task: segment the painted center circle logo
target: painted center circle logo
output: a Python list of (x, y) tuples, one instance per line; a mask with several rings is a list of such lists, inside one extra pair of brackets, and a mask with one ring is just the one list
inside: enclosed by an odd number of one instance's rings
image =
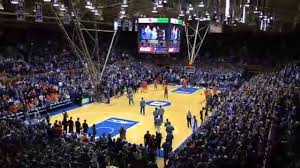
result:
[(164, 107), (172, 105), (171, 104), (171, 103), (167, 101), (156, 100), (154, 101), (150, 101), (146, 102), (146, 105), (151, 106), (159, 107), (160, 106)]

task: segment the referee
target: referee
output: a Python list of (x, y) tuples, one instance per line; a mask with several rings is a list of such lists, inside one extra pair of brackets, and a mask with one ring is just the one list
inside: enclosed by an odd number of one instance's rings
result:
[(145, 115), (145, 107), (146, 103), (144, 99), (143, 98), (142, 96), (140, 103), (140, 114)]

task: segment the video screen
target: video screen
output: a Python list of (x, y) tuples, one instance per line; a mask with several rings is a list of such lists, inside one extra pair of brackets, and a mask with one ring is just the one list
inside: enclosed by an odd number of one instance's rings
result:
[(168, 25), (166, 24), (139, 24), (139, 48), (139, 52), (144, 53), (163, 54), (169, 53), (168, 52), (168, 46), (167, 39), (168, 39), (166, 30)]
[(180, 48), (181, 32), (181, 27), (179, 25), (175, 25), (171, 24), (170, 27), (170, 34), (169, 49), (169, 53), (178, 53), (180, 52)]

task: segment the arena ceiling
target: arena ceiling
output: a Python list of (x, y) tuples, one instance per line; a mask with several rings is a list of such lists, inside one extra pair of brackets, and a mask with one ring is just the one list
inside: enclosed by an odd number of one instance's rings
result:
[[(248, 2), (253, 10), (256, 7), (262, 11), (266, 11), (274, 20), (274, 26), (276, 30), (289, 29), (289, 31), (294, 31), (299, 26), (300, 18), (300, 0), (203, 0), (205, 5), (205, 9), (211, 13), (216, 13), (219, 15), (224, 17), (224, 13), (226, 6), (226, 1), (230, 1), (230, 10), (235, 12), (235, 17), (238, 21), (242, 15), (242, 11), (241, 6)], [(72, 9), (79, 11), (80, 17), (83, 21), (90, 22), (96, 22), (100, 24), (112, 25), (114, 18), (119, 18), (121, 6), (124, 3), (123, 0), (91, 0), (95, 7), (99, 12), (99, 16), (96, 16), (89, 10), (85, 8), (86, 4), (88, 0), (60, 0), (59, 3), (64, 4), (69, 14)], [(155, 2), (161, 0), (127, 0), (128, 7), (125, 9), (127, 18), (144, 17), (178, 17), (181, 10), (187, 10), (189, 4), (192, 4), (196, 8), (201, 0), (166, 0), (167, 2), (163, 8), (157, 8), (158, 13), (152, 13)], [(52, 3), (59, 0), (52, 0), (52, 2), (45, 2), (42, 0), (23, 0), (25, 4), (24, 12), (26, 17), (26, 23), (34, 23), (34, 8), (36, 2), (42, 3), (42, 8), (44, 19), (43, 23), (55, 23), (54, 14), (52, 10)], [(14, 0), (0, 0), (0, 21), (3, 23), (17, 23), (16, 16), (16, 6), (10, 2)], [(254, 19), (249, 18), (248, 25), (252, 25), (256, 24)], [(62, 18), (64, 14), (58, 10), (56, 10)]]

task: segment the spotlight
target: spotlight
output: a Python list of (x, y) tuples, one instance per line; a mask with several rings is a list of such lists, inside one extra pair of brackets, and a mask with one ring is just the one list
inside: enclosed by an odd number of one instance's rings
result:
[(61, 4), (59, 10), (61, 11), (65, 11), (66, 9), (64, 6), (64, 4)]
[(155, 8), (157, 7), (153, 7), (152, 13), (158, 13), (157, 9)]
[(250, 5), (250, 0), (246, 0), (246, 2), (244, 6), (247, 7), (251, 6)]
[(192, 11), (193, 9), (193, 8), (192, 4), (189, 4), (188, 10)]
[(123, 4), (120, 6), (123, 8), (127, 8), (128, 7), (127, 0), (123, 0)]
[(87, 0), (86, 3), (85, 8), (90, 9), (94, 8), (93, 7), (91, 1)]
[(97, 9), (91, 9), (91, 12), (95, 13), (98, 12)]
[(252, 13), (257, 14), (261, 11), (259, 11), (257, 6), (256, 5), (254, 12)]
[(198, 6), (199, 7), (204, 7), (204, 5), (203, 1), (201, 1)]
[(192, 20), (192, 16), (190, 15), (189, 14), (188, 20)]
[(58, 0), (54, 0), (53, 3), (54, 8), (55, 7), (59, 7), (59, 1)]
[(121, 15), (125, 15), (126, 13), (126, 12), (123, 7), (120, 12)]
[(10, 0), (11, 4), (18, 4), (19, 2), (19, 0), (11, 0), (11, 2)]
[(164, 0), (163, 3), (167, 3), (167, 0)]
[(185, 15), (183, 10), (180, 11), (182, 12), (178, 15), (181, 17), (184, 17)]
[(51, 2), (51, 0), (42, 0), (45, 2)]
[(156, 3), (157, 8), (162, 8), (163, 6), (162, 1), (160, 0)]

